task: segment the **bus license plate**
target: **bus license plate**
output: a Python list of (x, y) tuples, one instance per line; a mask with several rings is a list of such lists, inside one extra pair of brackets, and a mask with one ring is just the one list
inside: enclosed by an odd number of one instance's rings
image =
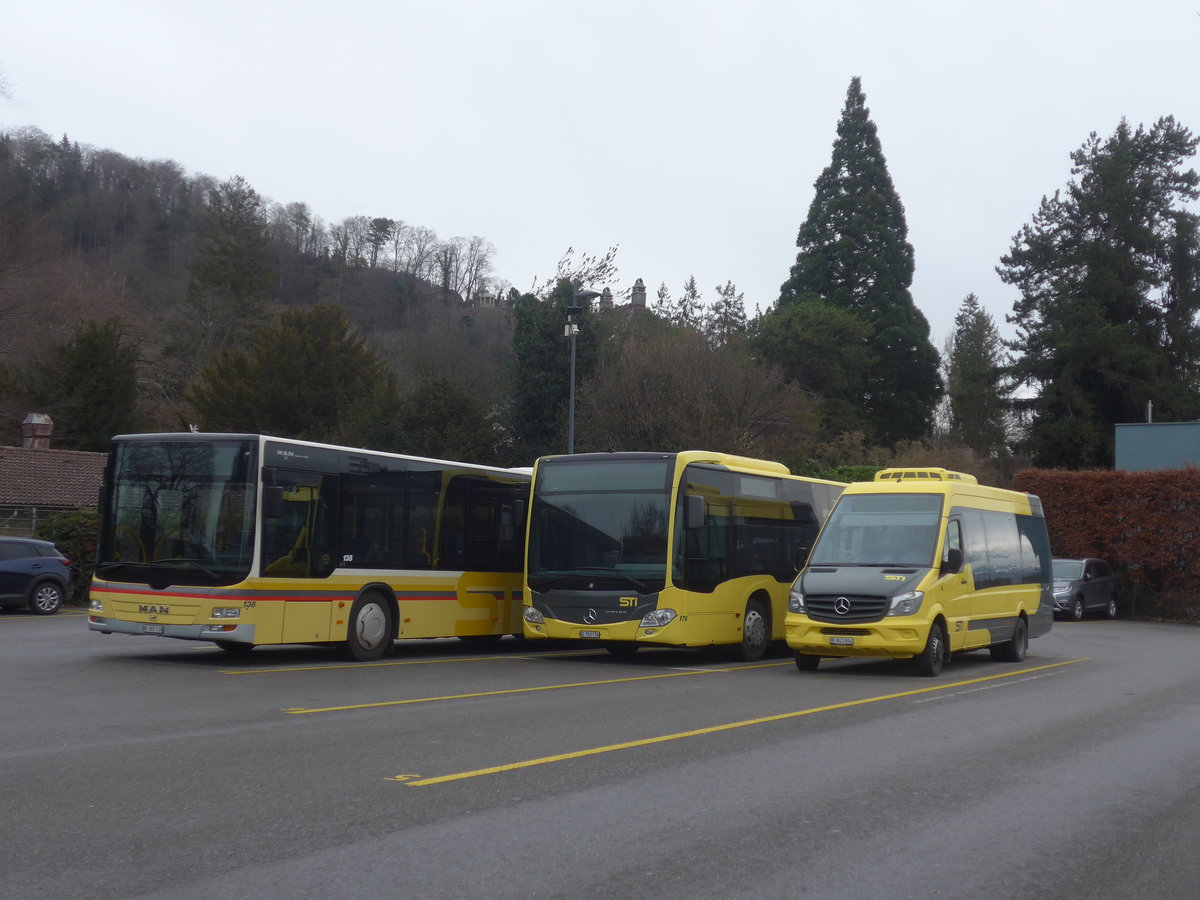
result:
[(578, 636), (582, 639), (599, 639), (601, 636), (601, 632), (590, 630), (581, 630)]
[(828, 639), (831, 646), (853, 646), (854, 642), (854, 637), (832, 636)]
[(163, 634), (164, 630), (164, 626), (155, 624), (144, 624), (142, 627), (143, 633), (148, 634)]

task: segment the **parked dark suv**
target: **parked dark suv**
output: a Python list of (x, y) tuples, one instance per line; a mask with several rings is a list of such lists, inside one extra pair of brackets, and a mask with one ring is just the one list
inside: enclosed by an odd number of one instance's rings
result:
[(1054, 605), (1055, 613), (1076, 621), (1082, 620), (1089, 612), (1101, 611), (1109, 618), (1114, 618), (1117, 613), (1118, 583), (1106, 561), (1087, 557), (1086, 559), (1056, 559), (1052, 560)]
[(26, 606), (35, 614), (48, 615), (57, 612), (69, 593), (71, 576), (70, 561), (61, 554), (53, 543), (30, 538), (0, 537), (0, 607), (7, 608)]

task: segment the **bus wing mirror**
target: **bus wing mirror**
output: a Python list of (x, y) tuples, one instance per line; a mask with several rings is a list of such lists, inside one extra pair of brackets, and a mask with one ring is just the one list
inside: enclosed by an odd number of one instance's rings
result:
[(685, 528), (690, 529), (694, 529), (703, 527), (705, 522), (705, 501), (703, 496), (695, 494), (688, 494), (685, 499)]
[(283, 503), (284, 491), (281, 486), (269, 485), (264, 487), (263, 496), (263, 514), (265, 518), (279, 518), (283, 512)]
[(811, 547), (806, 544), (798, 547), (796, 551), (794, 562), (794, 567), (796, 572), (800, 572), (804, 567), (811, 551)]
[(963, 563), (963, 553), (961, 549), (957, 548), (950, 548), (947, 552), (947, 558), (943, 566), (943, 572), (946, 574), (953, 574), (957, 573), (962, 569)]

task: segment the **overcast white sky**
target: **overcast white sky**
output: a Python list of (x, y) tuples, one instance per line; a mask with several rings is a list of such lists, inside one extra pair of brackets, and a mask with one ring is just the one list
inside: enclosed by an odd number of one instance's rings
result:
[(1200, 131), (1200, 0), (1016, 0), (1003, 4), (869, 0), (840, 4), (774, 0), (613, 0), (579, 3), (568, 0), (344, 0), (334, 3), (264, 0), (40, 0), (9, 3), (0, 21), (0, 63), (13, 95), (0, 103), (0, 130), (27, 126), (134, 157), (175, 160), (192, 174), (241, 175), (270, 201), (304, 201), (329, 223), (351, 215), (385, 216), (434, 229), (441, 238), (478, 235), (495, 245), (496, 275), (522, 289), (551, 274), (567, 246), (596, 256), (619, 243), (617, 293), (641, 276), (651, 294), (664, 281), (675, 297), (692, 274), (707, 300), (729, 279), (744, 293), (748, 313), (772, 305), (795, 257), (795, 237), (830, 152), (849, 80), (859, 74), (917, 254), (913, 299), (929, 320), (939, 350), (964, 295), (975, 292), (1002, 327), (1015, 297), (993, 270), (1043, 196), (1068, 183), (1070, 154), (1094, 131), (1109, 136), (1123, 116), (1136, 126), (1168, 114)]

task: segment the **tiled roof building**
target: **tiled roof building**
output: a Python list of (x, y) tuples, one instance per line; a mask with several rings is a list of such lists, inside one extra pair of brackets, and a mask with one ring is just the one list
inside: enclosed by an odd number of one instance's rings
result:
[(106, 459), (106, 453), (48, 449), (49, 431), (34, 438), (31, 430), (23, 429), (25, 436), (24, 447), (0, 447), (0, 533), (29, 535), (33, 533), (39, 521), (61, 511), (81, 508), (96, 508)]

